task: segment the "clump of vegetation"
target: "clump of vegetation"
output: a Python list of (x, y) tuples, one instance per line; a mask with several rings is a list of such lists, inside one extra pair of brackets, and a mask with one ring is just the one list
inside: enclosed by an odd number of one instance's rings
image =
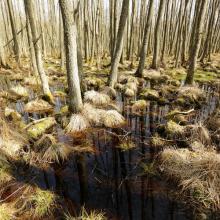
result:
[(75, 134), (79, 134), (83, 132), (89, 128), (90, 126), (90, 124), (88, 120), (84, 115), (80, 114), (73, 114), (70, 119), (70, 121), (66, 128), (66, 132), (70, 134), (77, 135)]
[(0, 207), (0, 219), (3, 220), (12, 220), (16, 219), (16, 210), (9, 204), (8, 204), (4, 203), (6, 204), (1, 204)]
[(139, 113), (145, 110), (148, 105), (148, 103), (144, 100), (137, 100), (139, 101), (135, 101), (135, 102), (132, 106), (132, 113)]
[(66, 214), (65, 216), (65, 220), (107, 220), (106, 216), (105, 218), (105, 213), (96, 211), (93, 211), (87, 212), (85, 208), (83, 207), (79, 216), (78, 217), (74, 217), (69, 214)]
[(178, 181), (178, 184), (182, 191), (181, 196), (182, 199), (188, 199), (191, 205), (198, 209), (204, 209), (202, 208), (210, 209), (214, 211), (220, 210), (220, 155), (213, 151), (199, 151), (193, 152), (187, 149), (166, 149), (161, 153), (160, 158), (162, 163), (160, 167), (163, 172), (167, 176), (172, 180)]
[(125, 140), (121, 141), (119, 145), (116, 147), (122, 150), (123, 151), (127, 151), (132, 149), (136, 147), (135, 143), (133, 141), (129, 140)]
[(29, 201), (32, 205), (33, 203), (34, 209), (32, 210), (34, 218), (35, 217), (40, 218), (50, 215), (53, 211), (55, 207), (55, 203), (57, 198), (55, 194), (53, 192), (45, 190), (40, 190), (42, 189), (37, 188), (33, 195), (29, 198)]
[(106, 111), (102, 118), (104, 126), (111, 128), (115, 128), (123, 126), (125, 123), (125, 118), (119, 113), (115, 110), (109, 110), (107, 111)]
[(25, 129), (30, 138), (36, 139), (43, 135), (44, 134), (56, 124), (55, 118), (53, 117), (46, 117), (48, 118), (44, 118), (37, 120), (36, 120), (32, 122), (25, 127)]
[(130, 97), (134, 97), (135, 95), (135, 94), (134, 90), (133, 90), (129, 88), (125, 88), (124, 93), (125, 96)]
[(94, 105), (97, 106), (106, 106), (111, 100), (109, 96), (105, 94), (97, 92), (93, 90), (85, 92), (84, 96), (84, 100), (85, 102), (89, 102)]
[(180, 125), (175, 122), (171, 120), (169, 120), (166, 125), (165, 127), (166, 133), (169, 137), (173, 138), (182, 136), (185, 132), (185, 127)]
[(28, 90), (24, 87), (20, 85), (18, 85), (14, 87), (11, 87), (9, 91), (12, 95), (18, 97), (16, 98), (27, 97), (29, 96)]
[(47, 102), (41, 99), (36, 99), (38, 100), (34, 100), (29, 102), (24, 106), (24, 110), (29, 113), (34, 113), (32, 112), (39, 113), (52, 112), (53, 110), (53, 106), (51, 105)]
[(11, 120), (17, 122), (15, 121), (20, 121), (22, 117), (21, 114), (19, 114), (16, 110), (6, 107), (5, 110), (5, 117)]

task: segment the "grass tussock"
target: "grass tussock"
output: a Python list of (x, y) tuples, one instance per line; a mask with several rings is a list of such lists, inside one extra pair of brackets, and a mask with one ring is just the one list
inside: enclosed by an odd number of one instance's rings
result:
[(8, 204), (4, 203), (5, 204), (1, 204), (0, 207), (0, 220), (12, 220), (16, 219), (16, 210)]
[(87, 130), (90, 126), (90, 124), (88, 120), (84, 115), (80, 114), (72, 114), (72, 117), (71, 115), (70, 121), (66, 128), (66, 132), (70, 134), (73, 134), (74, 135), (82, 133)]
[(52, 112), (53, 110), (53, 106), (51, 105), (47, 102), (41, 99), (36, 99), (38, 100), (34, 100), (29, 102), (25, 105), (24, 110), (29, 113), (39, 113)]
[(113, 128), (117, 128), (123, 126), (125, 123), (125, 118), (119, 113), (115, 110), (110, 110), (106, 111), (102, 118), (104, 126), (106, 127)]
[(85, 92), (84, 97), (84, 101), (87, 102), (88, 102), (96, 106), (104, 106), (108, 105), (111, 100), (109, 96), (105, 94), (97, 92), (93, 90)]
[(13, 95), (19, 97), (17, 98), (24, 97), (28, 97), (29, 95), (28, 90), (24, 87), (20, 85), (16, 85), (18, 86), (12, 87), (10, 88), (9, 92)]
[(42, 189), (37, 188), (34, 194), (29, 198), (29, 202), (34, 205), (32, 206), (35, 207), (31, 210), (33, 216), (38, 218), (42, 218), (46, 216), (51, 215), (55, 207), (56, 197), (56, 196), (53, 192), (45, 190), (40, 190)]
[(27, 138), (23, 135), (17, 130), (16, 129), (11, 127), (5, 120), (1, 119), (0, 120), (0, 147), (2, 151), (4, 151), (5, 154), (14, 157), (12, 158), (19, 156), (19, 154), (23, 149), (24, 146), (28, 143)]
[(85, 103), (83, 108), (82, 111), (82, 115), (89, 120), (90, 124), (94, 126), (102, 126), (102, 115), (105, 114), (105, 110), (96, 108), (91, 105), (92, 104), (86, 103)]
[(135, 94), (134, 90), (133, 90), (129, 88), (125, 88), (124, 93), (125, 96), (128, 97), (134, 97), (135, 95)]
[(133, 114), (138, 113), (139, 113), (145, 110), (148, 105), (148, 103), (144, 100), (137, 100), (139, 101), (135, 101), (135, 102), (132, 106), (132, 113), (135, 113)]
[(161, 165), (161, 169), (169, 178), (178, 182), (178, 184), (182, 191), (180, 194), (182, 199), (188, 199), (191, 205), (198, 209), (210, 209), (214, 211), (220, 210), (220, 155), (213, 151), (201, 151), (193, 152), (187, 149), (166, 149), (161, 153), (160, 158), (162, 163)]
[(79, 216), (78, 217), (74, 217), (69, 214), (66, 214), (65, 216), (65, 220), (107, 220), (107, 216), (106, 218), (105, 213), (96, 211), (95, 210), (93, 211), (87, 212), (85, 208), (83, 207)]

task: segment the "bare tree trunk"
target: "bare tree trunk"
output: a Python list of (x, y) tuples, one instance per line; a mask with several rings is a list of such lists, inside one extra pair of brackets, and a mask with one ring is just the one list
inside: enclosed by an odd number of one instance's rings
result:
[(10, 22), (12, 31), (13, 39), (14, 44), (13, 49), (14, 50), (15, 58), (19, 66), (20, 66), (20, 50), (18, 41), (17, 37), (17, 33), (15, 23), (13, 16), (13, 12), (11, 0), (7, 0), (8, 9), (9, 13)]
[(162, 20), (164, 12), (166, 0), (161, 0), (160, 3), (159, 10), (158, 14), (157, 21), (155, 29), (155, 36), (154, 34), (155, 39), (153, 40), (155, 40), (154, 45), (154, 52), (153, 56), (152, 67), (153, 69), (157, 69), (159, 64), (158, 65), (159, 59), (160, 43), (160, 35)]
[(154, 1), (156, 0), (150, 0), (150, 4), (149, 7), (147, 20), (145, 28), (144, 37), (142, 46), (138, 68), (136, 72), (136, 76), (142, 77), (140, 76), (142, 76), (145, 64), (145, 61), (148, 47), (148, 43), (151, 22), (152, 22), (153, 13)]
[(116, 46), (114, 52), (114, 54), (111, 65), (110, 78), (109, 85), (112, 87), (114, 87), (114, 85), (117, 81), (118, 75), (118, 65), (121, 57), (123, 44), (123, 35), (125, 30), (126, 24), (127, 19), (129, 10), (129, 0), (123, 0), (123, 2), (120, 19), (119, 24), (118, 32), (117, 35)]
[(208, 0), (203, 0), (201, 3), (200, 7), (196, 10), (198, 10), (198, 16), (199, 18), (196, 23), (195, 29), (194, 36), (191, 37), (191, 40), (194, 40), (191, 43), (192, 49), (191, 47), (189, 58), (189, 65), (188, 72), (186, 78), (185, 84), (187, 84), (192, 85), (194, 81), (194, 76), (198, 54), (201, 42), (203, 27), (204, 21), (207, 5)]
[(80, 86), (79, 73), (78, 69), (77, 56), (77, 40), (76, 42), (77, 37), (76, 34), (77, 34), (75, 22), (73, 20), (73, 16), (72, 16), (70, 11), (69, 10), (70, 7), (68, 3), (68, 0), (59, 0), (59, 3), (61, 10), (63, 20), (64, 34), (64, 40), (66, 55), (66, 61), (67, 77), (68, 81), (69, 93), (70, 102), (69, 106), (72, 113), (76, 113), (80, 111), (82, 107), (82, 100)]
[(28, 20), (29, 18), (31, 32), (33, 40), (36, 61), (38, 72), (40, 76), (41, 81), (44, 95), (50, 100), (48, 101), (52, 101), (52, 95), (49, 88), (48, 79), (45, 73), (43, 66), (42, 55), (41, 56), (40, 42), (39, 40), (41, 36), (38, 36), (36, 28), (36, 25), (34, 15), (34, 11), (33, 6), (34, 8), (33, 2), (34, 4), (33, 0), (24, 0), (25, 5), (25, 9), (27, 17)]

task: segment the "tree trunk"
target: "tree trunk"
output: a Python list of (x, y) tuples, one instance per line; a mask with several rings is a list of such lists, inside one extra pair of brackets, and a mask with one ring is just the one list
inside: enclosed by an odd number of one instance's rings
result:
[(189, 62), (189, 66), (186, 78), (185, 84), (187, 84), (192, 85), (194, 81), (194, 73), (196, 68), (196, 64), (199, 50), (201, 42), (203, 27), (204, 21), (207, 5), (208, 0), (203, 0), (201, 3), (200, 7), (197, 9), (199, 10), (198, 15), (199, 19), (197, 20), (195, 28), (194, 36), (190, 37), (193, 42), (191, 42), (192, 48), (190, 49)]
[(158, 15), (157, 19), (157, 23), (156, 23), (154, 39), (155, 40), (154, 45), (154, 51), (153, 56), (152, 67), (153, 69), (157, 69), (159, 64), (158, 65), (159, 59), (160, 42), (160, 35), (162, 20), (165, 8), (165, 6), (166, 0), (161, 0), (160, 3)]
[(61, 10), (63, 20), (64, 34), (64, 40), (66, 56), (66, 63), (67, 75), (69, 91), (70, 104), (69, 105), (71, 112), (74, 113), (80, 112), (80, 111), (82, 107), (82, 100), (80, 86), (79, 73), (78, 69), (77, 56), (77, 35), (76, 26), (70, 11), (69, 10), (70, 6), (69, 5), (68, 0), (59, 0), (59, 3)]
[(155, 0), (150, 0), (150, 4), (149, 7), (147, 20), (145, 28), (144, 37), (141, 51), (139, 64), (138, 68), (136, 72), (136, 76), (140, 77), (142, 76), (145, 64), (145, 62), (148, 46), (148, 41), (150, 29), (151, 22), (152, 22), (154, 3)]
[(39, 73), (42, 85), (43, 91), (44, 94), (49, 101), (52, 101), (52, 95), (49, 88), (48, 79), (45, 73), (43, 65), (42, 56), (40, 46), (40, 36), (38, 36), (37, 31), (34, 15), (34, 10), (33, 5), (34, 7), (34, 1), (32, 0), (24, 0), (26, 15), (27, 15), (27, 19), (29, 19), (30, 27), (33, 40), (36, 61), (38, 72)]
[(13, 38), (14, 45), (13, 48), (15, 56), (16, 61), (20, 67), (20, 50), (18, 41), (17, 37), (17, 33), (14, 19), (13, 17), (12, 6), (11, 0), (7, 0), (8, 9), (9, 13), (9, 18), (11, 26)]
[(116, 46), (114, 50), (114, 53), (111, 65), (110, 78), (109, 85), (112, 87), (114, 87), (114, 85), (117, 81), (118, 75), (118, 65), (121, 57), (123, 44), (123, 36), (125, 29), (127, 19), (129, 10), (129, 0), (123, 0), (123, 2), (120, 19), (119, 24), (118, 32), (117, 35)]

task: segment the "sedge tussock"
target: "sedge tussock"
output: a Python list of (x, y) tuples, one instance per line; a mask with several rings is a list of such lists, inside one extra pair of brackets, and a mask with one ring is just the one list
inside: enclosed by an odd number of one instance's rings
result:
[(35, 192), (33, 194), (29, 199), (29, 201), (32, 205), (33, 203), (34, 209), (31, 211), (33, 212), (33, 216), (38, 218), (42, 218), (51, 214), (53, 211), (55, 204), (57, 198), (56, 197), (55, 193), (52, 192), (47, 190), (44, 190), (37, 188)]
[(215, 211), (220, 210), (220, 155), (213, 151), (199, 151), (193, 152), (187, 149), (166, 149), (161, 153), (160, 158), (162, 163), (161, 165), (161, 169), (166, 175), (172, 179), (177, 180), (181, 189), (182, 189), (181, 198), (184, 194), (184, 198), (188, 198), (191, 204), (196, 208), (200, 209), (206, 208)]
[(9, 92), (13, 95), (14, 95), (18, 97), (28, 97), (29, 95), (28, 90), (24, 87), (20, 85), (16, 85), (18, 86), (12, 87), (10, 88)]
[(132, 106), (132, 113), (139, 113), (140, 111), (144, 111), (148, 105), (148, 103), (144, 100), (137, 100), (139, 101), (135, 101), (135, 102)]
[(105, 217), (105, 213), (101, 212), (99, 212), (95, 210), (89, 212), (88, 213), (84, 207), (83, 207), (81, 211), (80, 216), (76, 217), (74, 217), (69, 214), (65, 214), (65, 220), (107, 220), (106, 215)]
[(98, 109), (94, 107), (90, 104), (89, 103), (85, 103), (83, 107), (82, 112), (81, 112), (84, 117), (88, 119), (91, 125), (96, 126), (102, 126), (102, 120), (101, 122), (102, 116), (105, 112), (105, 110), (99, 109)]
[(0, 219), (3, 220), (12, 220), (16, 218), (15, 213), (16, 215), (16, 210), (8, 204), (4, 203), (5, 204), (1, 204), (0, 207)]
[(125, 123), (125, 118), (119, 113), (115, 110), (110, 110), (106, 111), (102, 118), (104, 126), (107, 127), (111, 128), (115, 128), (123, 126)]
[(26, 104), (24, 108), (25, 111), (29, 113), (35, 113), (33, 112), (37, 113), (52, 112), (53, 110), (53, 109), (52, 105), (51, 105), (47, 102), (41, 99), (38, 99), (31, 101)]
[(23, 135), (18, 131), (10, 126), (6, 121), (2, 120), (0, 120), (0, 135), (1, 133), (0, 140), (0, 147), (3, 152), (4, 150), (4, 153), (10, 156), (15, 157), (19, 156), (19, 153), (28, 142), (25, 136)]
[(126, 88), (124, 92), (124, 95), (128, 97), (134, 97), (135, 95), (135, 94), (134, 90), (127, 88)]
[(88, 120), (84, 115), (80, 114), (72, 114), (71, 119), (70, 117), (70, 121), (66, 128), (66, 132), (70, 134), (73, 134), (82, 133), (90, 127), (90, 124)]
[(136, 93), (138, 89), (137, 86), (137, 84), (133, 82), (129, 82), (126, 84), (126, 88), (130, 89), (134, 91)]
[(84, 101), (87, 102), (88, 102), (96, 106), (106, 106), (111, 100), (109, 96), (105, 94), (97, 92), (93, 90), (85, 92), (84, 97)]

